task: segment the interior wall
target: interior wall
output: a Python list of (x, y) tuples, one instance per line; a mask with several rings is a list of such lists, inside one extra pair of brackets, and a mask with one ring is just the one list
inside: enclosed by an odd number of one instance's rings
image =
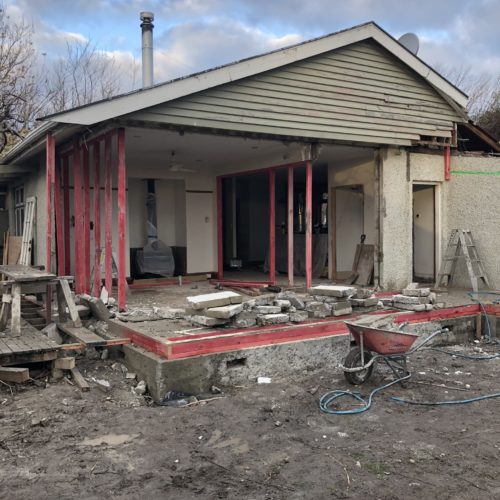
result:
[[(342, 162), (329, 161), (328, 177), (329, 189), (329, 194), (333, 188), (345, 186), (360, 185), (363, 190), (363, 221), (362, 234), (366, 235), (365, 244), (375, 244), (376, 213), (375, 208), (375, 163), (373, 150), (369, 150), (364, 157), (354, 160)], [(344, 253), (340, 253), (340, 265), (337, 270), (351, 270), (354, 257), (354, 250), (349, 258), (349, 249)], [(333, 269), (332, 264), (333, 225), (332, 216), (329, 219), (329, 233), (330, 237), (329, 252), (329, 273), (331, 277)], [(336, 237), (340, 244), (336, 247), (340, 249), (341, 241), (339, 236)], [(356, 235), (357, 243), (360, 241), (360, 234)], [(359, 234), (359, 226), (355, 232)], [(338, 259), (336, 264), (339, 265)]]
[(186, 207), (185, 182), (182, 180), (161, 180), (155, 181), (158, 238), (168, 246), (186, 246)]
[(336, 243), (336, 268), (337, 272), (348, 271), (352, 269), (356, 247), (360, 242), (360, 237), (364, 230), (364, 196), (363, 191), (340, 188), (336, 188), (335, 193)]
[(434, 198), (434, 186), (414, 185), (413, 200), (413, 266), (415, 279), (433, 280), (435, 277), (435, 221)]

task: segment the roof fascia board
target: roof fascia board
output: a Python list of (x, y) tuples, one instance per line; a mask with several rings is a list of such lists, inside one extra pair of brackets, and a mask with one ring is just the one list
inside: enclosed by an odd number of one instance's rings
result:
[(97, 103), (83, 108), (72, 110), (46, 118), (61, 123), (90, 125), (160, 104), (198, 92), (260, 73), (274, 69), (364, 40), (371, 37), (429, 82), (458, 111), (467, 104), (467, 97), (428, 66), (402, 46), (386, 32), (372, 22), (348, 30), (246, 60), (231, 64), (158, 86)]

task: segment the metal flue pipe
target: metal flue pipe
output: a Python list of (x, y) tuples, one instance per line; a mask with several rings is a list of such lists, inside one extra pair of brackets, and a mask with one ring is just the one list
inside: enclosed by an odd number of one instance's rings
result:
[(154, 24), (153, 26), (154, 14), (151, 12), (141, 12), (140, 15), (142, 34), (142, 84), (143, 88), (151, 87), (153, 84), (153, 33)]

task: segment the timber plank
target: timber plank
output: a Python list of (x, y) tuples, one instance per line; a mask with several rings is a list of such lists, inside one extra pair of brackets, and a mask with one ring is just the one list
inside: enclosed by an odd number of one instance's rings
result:
[(4, 367), (0, 367), (0, 380), (7, 382), (21, 383), (29, 380), (29, 368)]
[(89, 385), (77, 367), (76, 366), (72, 368), (71, 367), (70, 372), (74, 381), (79, 388), (84, 392), (91, 390)]
[(106, 346), (106, 339), (99, 336), (93, 332), (83, 327), (79, 327), (71, 326), (70, 324), (58, 323), (58, 328), (62, 330), (66, 334), (77, 341), (86, 345), (91, 346)]

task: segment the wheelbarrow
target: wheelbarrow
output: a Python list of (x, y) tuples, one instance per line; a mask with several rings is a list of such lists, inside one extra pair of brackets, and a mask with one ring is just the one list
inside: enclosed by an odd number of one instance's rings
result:
[[(447, 329), (441, 329), (433, 333), (417, 346), (412, 348), (419, 335), (401, 331), (388, 330), (345, 322), (357, 345), (348, 354), (342, 366), (346, 380), (353, 385), (361, 385), (371, 377), (375, 363), (382, 362), (389, 367), (397, 379), (407, 378), (411, 374), (407, 369), (407, 357), (414, 352), (422, 347), (438, 334), (448, 331)], [(404, 386), (403, 381), (399, 382)]]

